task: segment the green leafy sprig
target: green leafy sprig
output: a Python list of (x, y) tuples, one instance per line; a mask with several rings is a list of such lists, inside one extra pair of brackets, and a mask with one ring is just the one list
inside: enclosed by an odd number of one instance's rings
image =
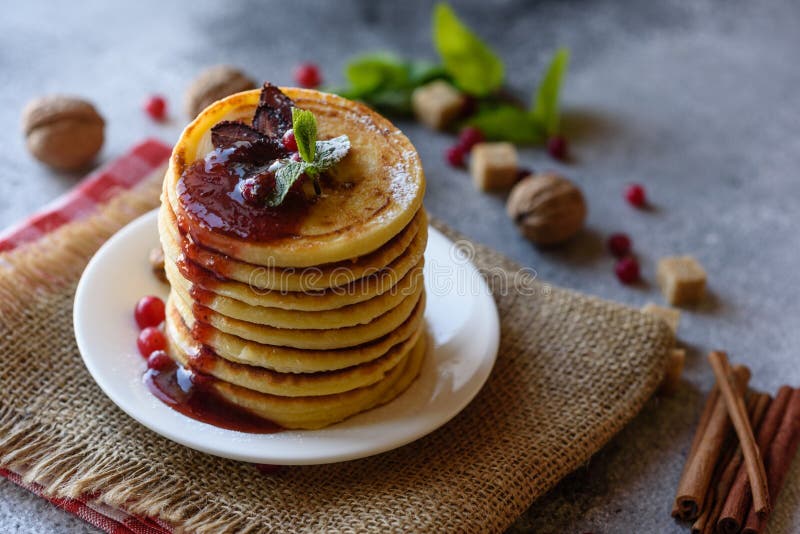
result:
[(348, 83), (348, 87), (331, 90), (347, 98), (362, 101), (375, 108), (390, 114), (406, 115), (411, 113), (411, 97), (414, 89), (436, 79), (447, 78), (447, 74), (443, 67), (428, 61), (408, 61), (389, 53), (376, 53), (359, 56), (350, 60), (345, 68), (345, 77)]
[(484, 97), (499, 89), (503, 82), (505, 69), (503, 63), (497, 55), (466, 26), (460, 21), (451, 7), (445, 3), (440, 3), (435, 6), (433, 13), (433, 42), (442, 60), (445, 71), (451, 76), (456, 86), (466, 93), (479, 97)]
[(465, 122), (479, 128), (487, 139), (508, 141), (518, 144), (538, 144), (559, 133), (560, 125), (559, 96), (568, 65), (569, 51), (563, 48), (556, 51), (541, 82), (535, 92), (531, 108), (497, 97), (504, 81), (505, 67), (497, 54), (459, 19), (454, 11), (447, 3), (441, 2), (434, 7), (432, 18), (432, 36), (442, 64), (408, 60), (389, 53), (378, 53), (359, 56), (349, 62), (344, 69), (348, 87), (331, 90), (348, 98), (359, 100), (383, 112), (398, 115), (411, 114), (411, 95), (415, 89), (436, 79), (446, 80), (478, 101), (477, 112)]
[(480, 129), (484, 136), (490, 140), (508, 141), (518, 144), (534, 144), (544, 142), (547, 138), (558, 134), (560, 129), (559, 93), (568, 66), (569, 51), (562, 47), (554, 55), (542, 81), (534, 94), (531, 108), (527, 111), (521, 106), (504, 103), (489, 103), (482, 106), (476, 115), (468, 119), (467, 123)]
[(343, 135), (327, 140), (317, 140), (317, 126), (316, 119), (312, 112), (292, 107), (293, 132), (297, 143), (301, 161), (286, 159), (278, 160), (275, 170), (275, 189), (267, 199), (267, 206), (274, 207), (280, 205), (283, 201), (291, 188), (304, 174), (311, 179), (317, 196), (322, 193), (319, 181), (320, 174), (338, 164), (349, 152), (351, 145), (347, 135)]

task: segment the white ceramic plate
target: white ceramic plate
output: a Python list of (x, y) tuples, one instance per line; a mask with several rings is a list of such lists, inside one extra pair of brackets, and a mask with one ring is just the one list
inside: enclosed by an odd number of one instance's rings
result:
[(150, 294), (166, 297), (167, 287), (153, 276), (148, 261), (149, 251), (158, 245), (155, 210), (132, 222), (104, 244), (87, 266), (77, 289), (74, 307), (74, 323), (77, 343), (89, 372), (108, 397), (129, 415), (153, 431), (180, 444), (214, 455), (257, 463), (296, 465), (329, 463), (356, 459), (394, 449), (426, 435), (450, 420), (472, 400), (488, 378), (494, 363), (499, 343), (499, 322), (495, 304), (483, 279), (469, 261), (470, 247), (453, 243), (431, 227), (426, 251), (425, 280), (428, 299), (425, 316), (428, 328), (429, 348), (421, 374), (408, 390), (392, 402), (322, 430), (308, 431), (284, 431), (272, 434), (250, 434), (218, 428), (182, 415), (155, 398), (141, 381), (146, 366), (136, 347), (137, 328), (132, 311), (139, 297)]

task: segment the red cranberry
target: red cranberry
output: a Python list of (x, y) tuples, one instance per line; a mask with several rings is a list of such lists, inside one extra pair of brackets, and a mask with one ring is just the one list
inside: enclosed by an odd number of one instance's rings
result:
[(625, 193), (625, 197), (628, 202), (632, 205), (636, 207), (642, 207), (647, 203), (646, 195), (644, 187), (638, 184), (631, 184), (626, 188)]
[(638, 261), (634, 258), (629, 256), (618, 261), (615, 267), (615, 273), (620, 281), (625, 284), (632, 284), (639, 280), (640, 276), (640, 270)]
[(155, 350), (147, 358), (147, 368), (157, 371), (163, 371), (169, 369), (173, 364), (172, 360), (164, 350)]
[(455, 145), (448, 148), (445, 153), (446, 159), (449, 164), (454, 167), (463, 167), (465, 162), (466, 150), (460, 145)]
[(466, 127), (459, 133), (458, 144), (463, 148), (465, 152), (470, 152), (475, 145), (485, 140), (481, 131), (475, 127)]
[(155, 351), (166, 349), (167, 341), (163, 332), (159, 329), (155, 327), (147, 327), (141, 331), (137, 339), (137, 345), (141, 355), (146, 358)]
[(614, 256), (621, 258), (629, 254), (631, 250), (631, 239), (625, 234), (621, 233), (611, 234), (608, 240), (608, 248)]
[(156, 326), (165, 320), (165, 307), (164, 303), (160, 298), (151, 295), (141, 298), (138, 302), (135, 308), (134, 315), (136, 322), (140, 329), (152, 326)]
[(144, 108), (146, 112), (153, 120), (162, 121), (166, 118), (167, 106), (165, 98), (159, 95), (152, 95), (145, 103)]
[(310, 63), (302, 63), (295, 69), (294, 76), (295, 80), (298, 85), (305, 88), (317, 88), (322, 82), (320, 71), (317, 65)]
[(297, 152), (298, 148), (297, 142), (294, 134), (293, 129), (288, 129), (282, 137), (282, 143), (285, 149), (291, 152)]
[(266, 171), (257, 175), (248, 177), (240, 182), (239, 186), (242, 197), (245, 202), (252, 205), (263, 205), (270, 190), (274, 188), (275, 182), (274, 174)]
[(548, 152), (554, 159), (561, 160), (566, 160), (568, 149), (567, 140), (561, 136), (555, 136), (547, 139), (547, 148)]
[(290, 155), (290, 159), (291, 161), (300, 162), (302, 161), (302, 158), (299, 152), (294, 152)]

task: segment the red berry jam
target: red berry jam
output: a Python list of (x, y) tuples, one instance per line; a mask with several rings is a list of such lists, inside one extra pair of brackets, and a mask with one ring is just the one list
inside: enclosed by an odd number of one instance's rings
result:
[(619, 280), (624, 284), (632, 284), (638, 281), (640, 277), (640, 269), (638, 261), (634, 258), (629, 256), (618, 261), (615, 267), (615, 273)]
[(318, 87), (322, 82), (322, 78), (318, 66), (312, 63), (302, 63), (295, 69), (294, 76), (295, 80), (298, 85), (305, 88), (309, 88), (313, 89)]
[(172, 360), (164, 350), (155, 350), (147, 358), (147, 368), (153, 370), (162, 371), (170, 368), (173, 364)]
[(241, 432), (262, 434), (279, 432), (284, 429), (275, 423), (257, 416), (226, 401), (215, 393), (214, 387), (215, 379), (210, 376), (201, 374), (177, 365), (171, 361), (163, 363), (163, 368), (149, 368), (144, 375), (144, 383), (151, 393), (174, 410), (186, 416), (211, 425)]
[(466, 152), (461, 145), (456, 145), (450, 147), (446, 150), (445, 155), (447, 161), (451, 166), (456, 167), (464, 167)]
[(631, 240), (626, 234), (622, 233), (611, 234), (608, 240), (608, 247), (611, 253), (616, 257), (621, 258), (629, 254), (631, 250)]
[(159, 121), (165, 120), (167, 113), (167, 106), (165, 98), (159, 95), (153, 95), (146, 100), (144, 107), (145, 112), (154, 120)]
[(298, 147), (296, 139), (294, 133), (292, 129), (286, 131), (282, 138), (282, 143), (284, 147), (287, 151), (294, 152), (298, 152)]
[(549, 154), (555, 159), (560, 160), (564, 160), (567, 158), (568, 148), (567, 140), (561, 136), (555, 136), (547, 139), (547, 149)]
[(637, 207), (643, 207), (647, 202), (646, 193), (644, 187), (638, 184), (631, 184), (626, 188), (625, 193), (625, 198), (632, 206)]
[(458, 143), (467, 154), (477, 144), (484, 141), (484, 137), (482, 133), (478, 128), (469, 126), (463, 129), (459, 134)]
[(137, 339), (137, 346), (141, 355), (145, 358), (148, 358), (153, 352), (166, 349), (167, 343), (165, 335), (159, 328), (153, 327), (147, 327), (141, 331)]
[(157, 326), (165, 320), (165, 306), (163, 301), (158, 297), (150, 295), (140, 299), (137, 304), (134, 311), (134, 317), (140, 329)]

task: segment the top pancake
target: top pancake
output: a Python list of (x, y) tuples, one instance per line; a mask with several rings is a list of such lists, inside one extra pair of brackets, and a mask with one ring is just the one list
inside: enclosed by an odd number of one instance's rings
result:
[[(387, 120), (365, 106), (334, 95), (304, 89), (280, 88), (298, 107), (312, 111), (317, 119), (320, 140), (344, 134), (350, 138), (351, 151), (332, 171), (331, 183), (325, 185), (321, 196), (317, 197), (299, 217), (290, 234), (261, 241), (245, 239), (213, 229), (189, 213), (177, 193), (177, 185), (186, 167), (212, 150), (209, 129), (222, 120), (242, 120), (249, 123), (259, 102), (259, 90), (235, 94), (215, 103), (201, 113), (183, 132), (174, 149), (165, 179), (163, 200), (169, 202), (182, 229), (188, 232), (197, 243), (251, 264), (284, 267), (305, 267), (345, 260), (368, 254), (382, 246), (407, 226), (421, 206), (425, 185), (420, 160), (411, 142)], [(281, 210), (284, 206), (264, 210)], [(296, 216), (288, 211), (286, 217)]]

